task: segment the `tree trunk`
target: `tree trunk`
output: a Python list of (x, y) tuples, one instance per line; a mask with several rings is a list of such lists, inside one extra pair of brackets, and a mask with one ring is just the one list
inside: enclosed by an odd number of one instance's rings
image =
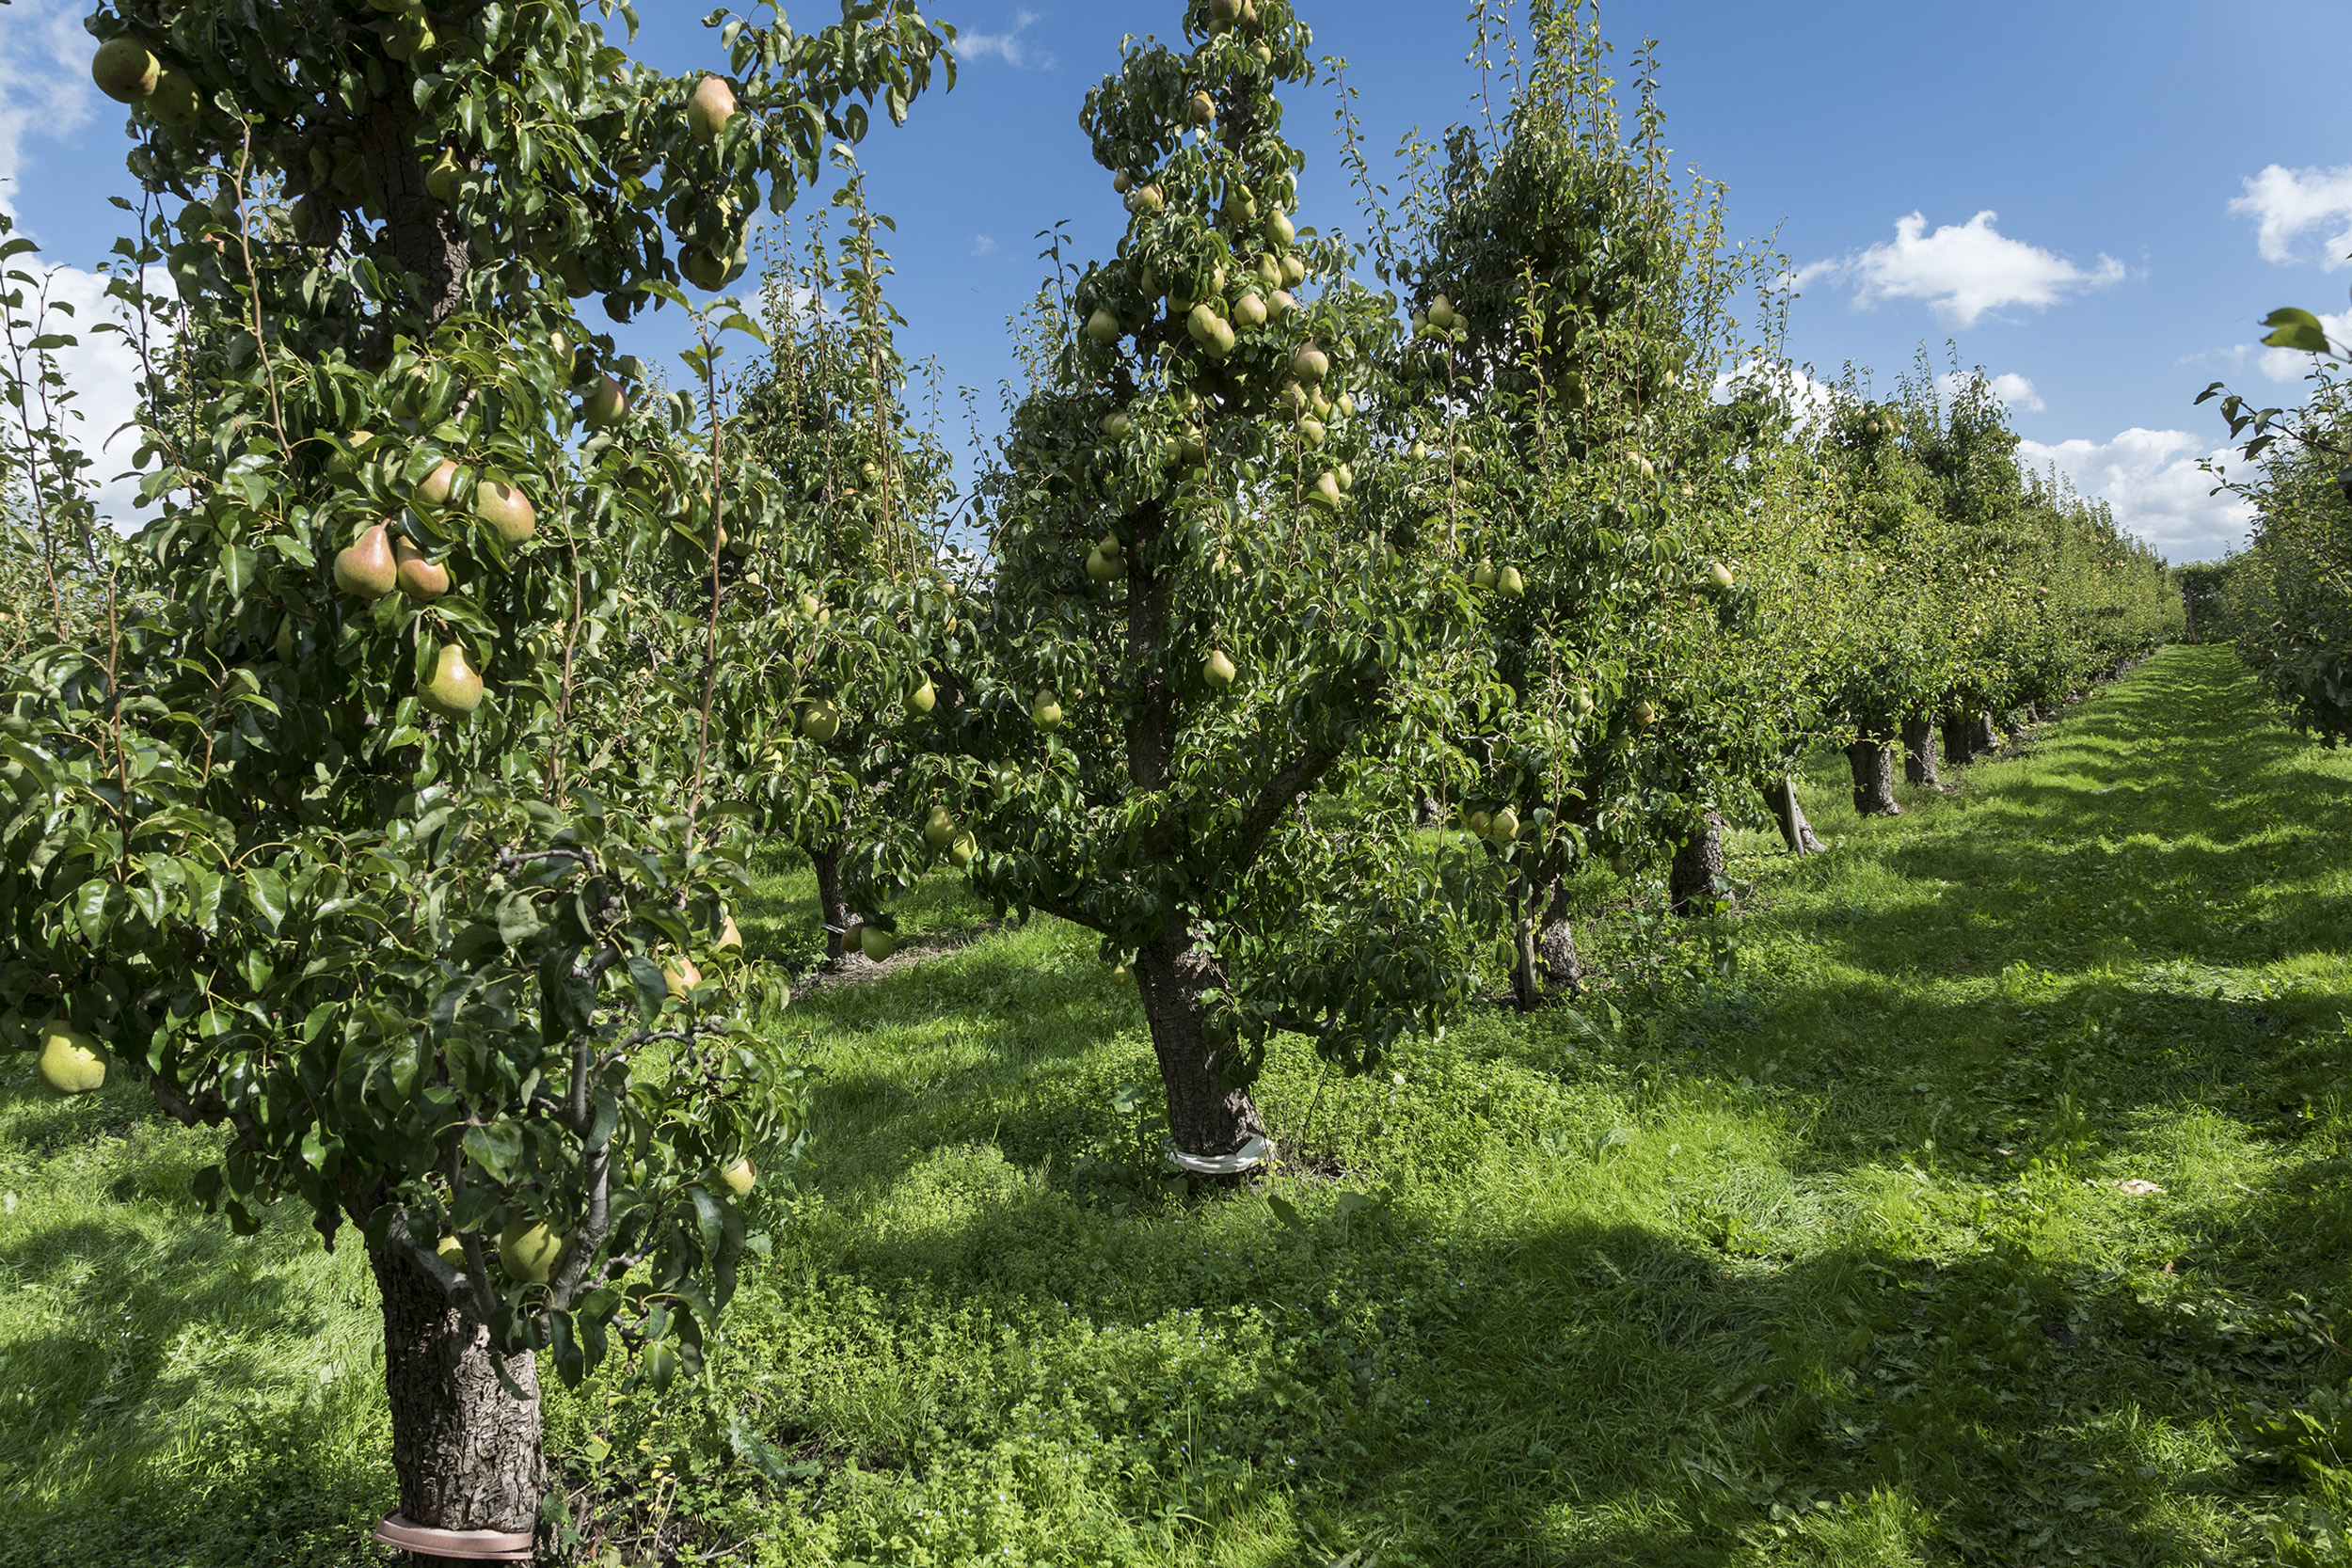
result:
[(1717, 900), (1728, 900), (1728, 888), (1724, 871), (1724, 823), (1719, 813), (1709, 810), (1698, 830), (1678, 848), (1673, 862), (1669, 880), (1670, 906), (1677, 916), (1689, 917), (1706, 913)]
[(1906, 783), (1941, 790), (1941, 785), (1935, 752), (1935, 724), (1931, 716), (1924, 714), (1904, 721), (1900, 731), (1904, 750)]
[(1227, 1087), (1222, 1079), (1232, 1054), (1212, 1042), (1205, 1030), (1205, 994), (1222, 982), (1213, 958), (1190, 942), (1188, 935), (1172, 933), (1144, 946), (1137, 954), (1134, 971), (1165, 1086), (1171, 1134), (1180, 1152), (1210, 1157), (1231, 1154), (1265, 1128), (1247, 1087)]
[(373, 102), (357, 127), (373, 199), (386, 219), (384, 234), (396, 267), (416, 278), (421, 291), (411, 302), (429, 330), (444, 322), (462, 303), (472, 256), (454, 208), (433, 198), (426, 186), (427, 166), (418, 154), (413, 129), (417, 112), (407, 92), (396, 91)]
[(1789, 852), (1801, 856), (1826, 852), (1826, 847), (1813, 832), (1797, 793), (1793, 778), (1784, 775), (1764, 785), (1763, 792)]
[(1853, 781), (1853, 800), (1856, 811), (1863, 816), (1901, 815), (1901, 807), (1894, 796), (1891, 737), (1865, 731), (1863, 736), (1846, 749)]
[(1968, 717), (1964, 711), (1954, 711), (1944, 716), (1941, 724), (1944, 765), (1958, 767), (1967, 764), (1972, 758), (1968, 741), (1969, 725)]
[(1999, 742), (1994, 729), (1991, 717), (1987, 712), (1972, 715), (1967, 738), (1968, 747), (1972, 754), (1996, 751)]
[(850, 915), (843, 901), (840, 874), (840, 851), (837, 843), (809, 851), (817, 878), (821, 922), (825, 928), (826, 954), (829, 961), (837, 961), (845, 956), (845, 936), (850, 925)]
[(1580, 988), (1583, 972), (1576, 945), (1574, 927), (1570, 918), (1565, 880), (1555, 879), (1537, 939), (1537, 956), (1546, 981), (1551, 986), (1565, 988), (1574, 994)]
[(532, 1354), (527, 1351), (503, 1359), (508, 1377), (527, 1397), (517, 1402), (500, 1383), (485, 1328), (450, 1306), (444, 1293), (405, 1253), (370, 1250), (381, 1294), (385, 1325), (385, 1378), (392, 1423), (392, 1452), (402, 1515), (412, 1525), (441, 1529), (523, 1532), (534, 1530), (545, 1485), (539, 1399)]

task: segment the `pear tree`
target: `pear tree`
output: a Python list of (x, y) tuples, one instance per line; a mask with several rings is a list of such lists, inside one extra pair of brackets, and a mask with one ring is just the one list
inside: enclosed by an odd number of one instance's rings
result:
[[(879, 103), (896, 119), (945, 66), (949, 35), (898, 0), (857, 5), (818, 33), (727, 22), (721, 70), (674, 77), (635, 63), (604, 28), (628, 7), (256, 6), (119, 0), (91, 16), (101, 87), (125, 105), (143, 208), (119, 289), (140, 307), (136, 268), (166, 268), (184, 323), (169, 351), (148, 344), (139, 464), (155, 517), (116, 550), (153, 592), (114, 596), (104, 624), (43, 640), (7, 665), (0, 748), (19, 774), (0, 860), (0, 1039), (38, 1053), (60, 1090), (123, 1077), (225, 1141), (199, 1193), (246, 1232), (281, 1197), (301, 1201), (326, 1241), (363, 1244), (382, 1295), (398, 1507), (386, 1534), (429, 1552), (454, 1531), (527, 1546), (548, 1521), (535, 1384), (541, 1354), (570, 1380), (622, 1354), (656, 1386), (698, 1370), (748, 1239), (745, 1176), (798, 1137), (798, 1094), (743, 1022), (759, 985), (733, 940), (741, 819), (709, 744), (717, 594), (667, 600), (632, 589), (694, 493), (722, 509), (727, 448), (689, 392), (663, 397), (574, 304), (594, 294), (614, 323), (728, 273), (756, 207), (784, 208)], [(701, 409), (708, 398), (724, 306), (702, 317)], [(628, 650), (693, 646), (702, 656), (648, 666)]]
[(978, 823), (975, 881), (1008, 907), (1059, 915), (1099, 935), (1104, 960), (1133, 973), (1165, 1085), (1173, 1155), (1180, 1167), (1212, 1175), (1253, 1164), (1265, 1123), (1248, 1089), (1277, 1032), (1304, 1034), (1328, 1057), (1361, 1069), (1408, 1033), (1437, 1027), (1469, 993), (1481, 866), (1457, 848), (1426, 845), (1386, 781), (1461, 771), (1446, 737), (1455, 705), (1499, 697), (1459, 562), (1417, 548), (1419, 519), (1400, 513), (1369, 429), (1395, 307), (1350, 279), (1353, 252), (1303, 222), (1278, 88), (1310, 79), (1311, 33), (1288, 0), (1197, 0), (1182, 9), (1183, 45), (1130, 40), (1119, 71), (1089, 94), (1081, 122), (1128, 221), (1115, 256), (1071, 271), (1045, 295), (1032, 386), (1014, 408), (1000, 468), (981, 484), (993, 574), (979, 617), (981, 650), (956, 673), (958, 816)]
[(816, 870), (829, 957), (852, 948), (886, 958), (898, 940), (888, 904), (932, 865), (968, 866), (976, 850), (970, 829), (930, 786), (932, 736), (950, 719), (954, 689), (944, 664), (970, 644), (970, 617), (958, 601), (957, 556), (943, 532), (953, 499), (949, 458), (935, 434), (915, 424), (907, 402), (909, 372), (895, 344), (896, 315), (882, 293), (891, 260), (877, 239), (891, 221), (866, 207), (863, 180), (850, 165), (834, 198), (848, 219), (834, 247), (818, 227), (799, 265), (773, 264), (763, 285), (771, 350), (743, 384), (737, 427), (779, 505), (775, 529), (729, 541), (747, 592), (723, 705), (739, 744), (745, 798), (759, 809), (763, 834), (807, 852)]

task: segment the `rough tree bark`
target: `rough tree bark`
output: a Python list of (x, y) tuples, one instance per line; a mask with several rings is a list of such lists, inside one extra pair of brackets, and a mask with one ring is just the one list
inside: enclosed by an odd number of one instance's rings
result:
[[(1518, 895), (1514, 896), (1515, 961), (1513, 971), (1514, 1001), (1519, 1011), (1531, 1011), (1539, 1006), (1545, 990), (1564, 989), (1574, 994), (1580, 987), (1582, 972), (1576, 947), (1565, 880), (1556, 876), (1522, 903)], [(1539, 917), (1522, 918), (1523, 911), (1542, 910)]]
[(821, 919), (826, 930), (826, 954), (829, 961), (837, 961), (845, 956), (845, 935), (850, 926), (850, 914), (843, 900), (839, 863), (839, 846), (833, 844), (821, 848), (812, 848), (810, 852), (817, 878)]
[(1265, 1127), (1247, 1088), (1226, 1088), (1222, 1080), (1228, 1058), (1207, 1036), (1205, 993), (1223, 983), (1213, 958), (1196, 945), (1189, 930), (1149, 942), (1138, 951), (1134, 970), (1166, 1091), (1171, 1133), (1178, 1150), (1205, 1157), (1232, 1153)]
[(1901, 738), (1904, 751), (1906, 783), (1941, 790), (1935, 746), (1935, 724), (1932, 716), (1922, 714), (1904, 721), (1901, 727)]
[(1995, 751), (1999, 743), (1989, 713), (1978, 713), (1971, 717), (1967, 736), (1967, 743), (1972, 755)]
[(1970, 761), (1971, 753), (1968, 742), (1969, 721), (1965, 711), (1954, 711), (1944, 716), (1941, 721), (1944, 765), (1956, 767), (1963, 766)]
[(1799, 856), (1826, 852), (1826, 847), (1813, 832), (1797, 793), (1793, 778), (1784, 775), (1765, 783), (1763, 792), (1788, 851)]
[(532, 1354), (527, 1351), (503, 1359), (507, 1375), (526, 1397), (518, 1401), (501, 1386), (484, 1326), (452, 1307), (443, 1292), (403, 1251), (370, 1249), (382, 1300), (386, 1348), (385, 1378), (389, 1405), (401, 1513), (413, 1525), (447, 1529), (517, 1532), (534, 1529), (545, 1481), (538, 1388)]
[(1857, 741), (1846, 748), (1853, 782), (1853, 800), (1856, 811), (1863, 816), (1900, 815), (1902, 810), (1894, 794), (1891, 736), (1866, 728)]
[(1727, 895), (1724, 845), (1724, 822), (1719, 813), (1709, 810), (1696, 832), (1677, 849), (1672, 864), (1669, 880), (1670, 906), (1676, 915), (1687, 918), (1707, 912), (1709, 902)]
[(1549, 986), (1565, 989), (1573, 995), (1580, 990), (1583, 973), (1576, 944), (1574, 927), (1570, 919), (1565, 883), (1555, 884), (1537, 937), (1536, 955), (1544, 979)]
[(433, 198), (426, 187), (427, 166), (418, 154), (415, 132), (416, 109), (405, 94), (395, 92), (371, 102), (358, 127), (368, 177), (378, 208), (386, 216), (385, 236), (397, 267), (418, 278), (422, 290), (413, 302), (428, 331), (441, 324), (462, 302), (472, 258), (454, 208)]

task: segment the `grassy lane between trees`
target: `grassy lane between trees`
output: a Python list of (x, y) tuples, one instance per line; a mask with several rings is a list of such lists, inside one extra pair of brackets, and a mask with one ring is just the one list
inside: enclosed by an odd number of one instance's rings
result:
[[(1660, 937), (1641, 910), (1614, 909), (1582, 932), (1612, 1006), (1481, 1016), (1373, 1082), (1326, 1079), (1304, 1049), (1277, 1052), (1260, 1098), (1299, 1164), (1263, 1192), (1199, 1201), (1150, 1173), (1159, 1099), (1140, 1009), (1077, 931), (1043, 922), (782, 1013), (771, 1032), (818, 1070), (819, 1137), (790, 1193), (760, 1188), (769, 1260), (747, 1271), (715, 1386), (648, 1401), (609, 1377), (548, 1396), (549, 1455), (603, 1523), (587, 1558), (763, 1563), (1643, 1564), (2242, 1563), (2328, 1560), (2331, 1514), (2352, 1512), (2352, 1406), (2339, 1335), (2352, 1310), (2352, 1115), (2339, 1088), (2352, 1048), (2352, 758), (2305, 745), (2273, 721), (2231, 652), (2176, 647), (1901, 818), (1859, 820), (1843, 805), (1843, 758), (1824, 757), (1807, 804), (1835, 852), (1799, 863), (1743, 834), (1732, 860), (1748, 913)], [(11, 1058), (0, 1075), (0, 1563), (342, 1563), (391, 1487), (373, 1289), (357, 1246), (323, 1258), (290, 1205), (246, 1243), (190, 1200), (202, 1138), (152, 1117), (128, 1088), (56, 1102)], [(746, 929), (752, 948), (806, 926), (807, 877), (776, 875)], [(944, 886), (908, 908), (911, 934), (986, 915)]]

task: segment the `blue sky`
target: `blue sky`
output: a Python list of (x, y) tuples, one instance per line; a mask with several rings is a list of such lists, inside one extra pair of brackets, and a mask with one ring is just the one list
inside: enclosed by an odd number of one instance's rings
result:
[[(1851, 358), (1888, 386), (1922, 345), (2000, 378), (2029, 460), (2056, 464), (2176, 560), (2214, 557), (2239, 538), (2244, 519), (2195, 467), (2222, 443), (2218, 419), (2189, 401), (2217, 377), (2272, 400), (2292, 398), (2300, 364), (2255, 346), (2255, 320), (2280, 303), (2339, 311), (2352, 278), (2352, 155), (2340, 105), (2319, 63), (2352, 57), (2352, 6), (2287, 0), (2260, 11), (2186, 3), (1984, 3), (1947, 6), (1613, 0), (1604, 18), (1623, 61), (1645, 37), (1658, 39), (1667, 135), (1677, 164), (1726, 182), (1735, 232), (1774, 235), (1804, 278), (1788, 348), (1827, 378)], [(908, 128), (877, 128), (862, 150), (874, 202), (898, 219), (896, 303), (908, 321), (903, 352), (938, 360), (948, 387), (972, 386), (993, 421), (999, 381), (1014, 373), (1006, 323), (1042, 277), (1035, 233), (1068, 218), (1082, 256), (1106, 253), (1124, 217), (1075, 125), (1085, 91), (1114, 65), (1123, 33), (1173, 32), (1174, 0), (946, 0), (938, 12), (964, 34), (961, 85), (919, 103)], [(16, 0), (0, 10), (0, 195), (54, 261), (86, 268), (103, 256), (120, 215), (103, 198), (123, 190), (121, 112), (92, 90), (75, 0)], [(1375, 148), (1477, 114), (1466, 0), (1300, 0), (1320, 53), (1344, 55)], [(1309, 154), (1300, 221), (1360, 231), (1332, 135), (1332, 94), (1302, 88), (1290, 95), (1288, 133)], [(675, 71), (718, 60), (701, 6), (649, 0), (639, 53)], [(120, 391), (120, 367), (83, 355), (95, 424)], [(659, 326), (634, 345), (647, 353), (670, 347)]]

